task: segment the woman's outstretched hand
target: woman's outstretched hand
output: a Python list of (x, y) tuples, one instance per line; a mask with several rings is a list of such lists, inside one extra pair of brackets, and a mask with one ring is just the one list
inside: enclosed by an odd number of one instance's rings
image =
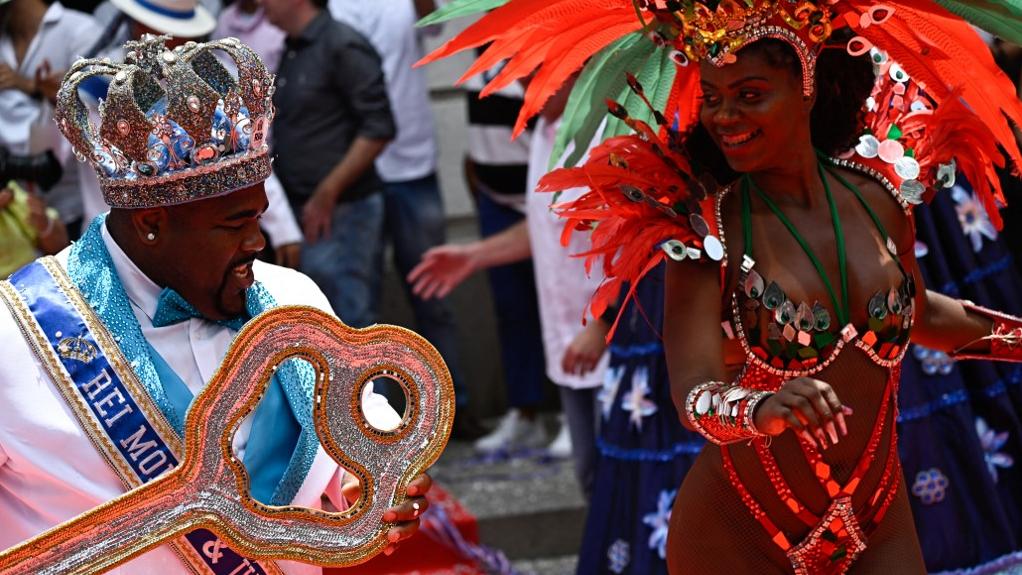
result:
[(852, 415), (851, 408), (844, 406), (831, 386), (823, 381), (806, 377), (786, 381), (777, 392), (763, 401), (754, 414), (754, 423), (757, 430), (771, 436), (779, 435), (789, 428), (806, 440), (823, 449), (829, 448), (828, 437), (831, 445), (838, 444), (840, 437), (847, 436), (846, 416)]

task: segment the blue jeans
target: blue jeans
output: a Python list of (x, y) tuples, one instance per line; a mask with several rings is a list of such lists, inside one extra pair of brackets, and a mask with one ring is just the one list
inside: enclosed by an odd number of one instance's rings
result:
[(384, 208), (384, 200), (381, 192), (362, 199), (340, 203), (335, 206), (329, 235), (314, 244), (303, 244), (301, 256), (301, 269), (322, 289), (338, 317), (349, 326), (360, 328), (376, 323), (378, 315), (376, 291), (379, 287), (379, 261), (382, 248), (381, 238)]
[(384, 236), (392, 242), (395, 267), (402, 279), (402, 284), (412, 307), (418, 332), (437, 348), (451, 372), (456, 392), (456, 402), (459, 408), (468, 404), (468, 393), (462, 378), (457, 337), (457, 328), (452, 311), (446, 299), (436, 299), (424, 300), (412, 294), (406, 279), (411, 270), (420, 262), (425, 251), (446, 241), (446, 220), (438, 180), (434, 173), (422, 178), (400, 182), (388, 182), (384, 184)]
[[(538, 408), (543, 400), (543, 390), (546, 379), (543, 342), (539, 314), (537, 292), (532, 264), (531, 260), (492, 268), (488, 270), (492, 294), (497, 316), (497, 323), (508, 402), (514, 408)], [(496, 203), (481, 193), (478, 197), (478, 208), (481, 236), (487, 237), (498, 233), (523, 220), (525, 216), (514, 210)]]

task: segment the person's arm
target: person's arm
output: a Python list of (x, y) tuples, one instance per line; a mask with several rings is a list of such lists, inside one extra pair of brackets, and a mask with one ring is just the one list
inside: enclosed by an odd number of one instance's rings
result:
[(379, 155), (396, 135), (396, 126), (391, 111), (380, 57), (365, 38), (347, 25), (349, 40), (338, 39), (336, 64), (331, 72), (334, 76), (332, 85), (338, 90), (339, 96), (359, 123), (357, 135), (345, 154), (318, 186), (304, 207), (302, 217), (306, 240), (312, 244), (329, 233), (333, 209), (346, 190), (369, 170)]
[(607, 336), (613, 323), (600, 318), (591, 320), (577, 333), (568, 346), (561, 361), (563, 371), (570, 374), (585, 375), (595, 369), (608, 346)]
[(468, 244), (448, 244), (432, 248), (423, 254), (422, 261), (408, 274), (407, 281), (412, 287), (412, 293), (423, 299), (443, 298), (468, 277), (477, 271), (525, 260), (531, 258), (531, 247), (528, 234), (527, 222), (523, 220), (497, 234)]
[(302, 240), (302, 232), (296, 220), (279, 179), (272, 172), (264, 184), (268, 202), (268, 208), (262, 216), (261, 225), (268, 235), (276, 256), (275, 264), (293, 268), (298, 268), (300, 253), (300, 244)]
[(842, 406), (832, 388), (824, 382), (809, 378), (799, 378), (785, 382), (776, 393), (768, 393), (741, 387), (740, 382), (730, 381), (724, 360), (724, 336), (720, 325), (721, 307), (719, 270), (716, 266), (667, 261), (666, 266), (664, 326), (663, 338), (673, 400), (684, 426), (701, 434), (713, 443), (724, 444), (750, 440), (758, 436), (781, 434), (790, 428), (807, 440), (827, 447), (824, 432), (834, 444), (839, 440), (835, 421), (843, 434), (847, 434), (844, 418), (851, 411)]

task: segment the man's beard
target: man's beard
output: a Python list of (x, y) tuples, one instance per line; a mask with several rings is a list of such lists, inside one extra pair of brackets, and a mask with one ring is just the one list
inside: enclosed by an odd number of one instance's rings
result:
[(234, 269), (238, 266), (252, 263), (257, 259), (255, 253), (253, 255), (238, 259), (229, 264), (222, 277), (221, 283), (217, 290), (215, 306), (219, 314), (227, 318), (232, 318), (243, 314), (246, 310), (246, 304), (244, 291), (241, 292), (240, 304), (237, 309), (229, 309), (229, 305), (233, 302), (233, 298), (230, 298), (227, 292), (231, 277), (234, 275)]

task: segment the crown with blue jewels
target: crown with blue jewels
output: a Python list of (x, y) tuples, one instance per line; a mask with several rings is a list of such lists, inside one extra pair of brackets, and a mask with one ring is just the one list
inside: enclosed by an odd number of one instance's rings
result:
[[(125, 63), (93, 59), (77, 61), (67, 72), (58, 94), (55, 117), (61, 131), (70, 142), (79, 160), (91, 163), (98, 174), (105, 201), (112, 207), (139, 208), (174, 205), (230, 193), (265, 180), (271, 172), (266, 136), (273, 116), (272, 94), (274, 78), (254, 52), (234, 37), (206, 43), (189, 42), (172, 50), (165, 48), (166, 36), (148, 36), (125, 45)], [(99, 76), (109, 81), (107, 96), (98, 104), (99, 127), (93, 125), (89, 107), (78, 92), (83, 82)], [(232, 63), (238, 74), (230, 72), (224, 62)]]

